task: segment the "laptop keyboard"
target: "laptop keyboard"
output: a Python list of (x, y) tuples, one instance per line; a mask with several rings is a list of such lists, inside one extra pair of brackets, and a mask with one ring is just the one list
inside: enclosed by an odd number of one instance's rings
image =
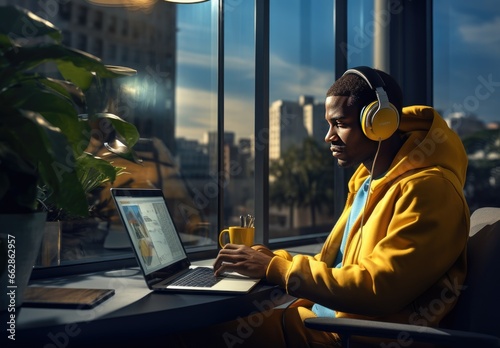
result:
[(191, 270), (188, 274), (173, 282), (171, 285), (178, 286), (203, 287), (212, 287), (221, 280), (221, 278), (215, 277), (212, 268), (198, 267)]

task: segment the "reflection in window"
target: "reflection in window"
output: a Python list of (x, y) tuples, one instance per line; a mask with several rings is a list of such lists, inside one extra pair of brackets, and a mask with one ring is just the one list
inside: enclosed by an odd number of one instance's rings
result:
[(461, 0), (456, 1), (444, 0), (433, 2), (434, 8), (434, 98), (435, 106), (446, 119), (452, 128), (460, 135), (468, 154), (469, 162), (465, 192), (471, 211), (483, 206), (500, 206), (500, 115), (498, 109), (499, 84), (498, 63), (500, 57), (498, 27), (500, 20), (500, 9), (494, 1), (472, 2)]
[(117, 29), (117, 18), (116, 16), (112, 16), (109, 18), (108, 31), (111, 35), (112, 34), (116, 33)]
[[(216, 248), (218, 205), (218, 191), (212, 188), (218, 188), (217, 173), (209, 173), (209, 167), (217, 167), (217, 156), (209, 156), (209, 148), (218, 143), (209, 143), (209, 132), (216, 129), (217, 59), (217, 21), (211, 18), (211, 2), (184, 7), (181, 15), (175, 5), (158, 1), (151, 12), (115, 7), (101, 7), (82, 2), (77, 6), (63, 6), (61, 16), (47, 18), (70, 35), (64, 36), (68, 45), (93, 54), (103, 59), (106, 64), (127, 66), (137, 70), (136, 76), (100, 81), (98, 98), (101, 111), (114, 113), (137, 126), (141, 137), (135, 149), (143, 164), (133, 164), (113, 155), (104, 145), (106, 141), (113, 147), (116, 141), (113, 133), (109, 134), (106, 124), (96, 124), (92, 131), (93, 139), (86, 151), (97, 154), (119, 166), (126, 167), (126, 172), (115, 181), (93, 192), (89, 200), (92, 210), (92, 218), (60, 222), (60, 264), (71, 264), (126, 256), (131, 257), (129, 242), (109, 195), (109, 187), (129, 187), (158, 188), (163, 191), (174, 221), (188, 248), (199, 250)], [(37, 3), (29, 1), (30, 9), (36, 13), (40, 12)], [(204, 20), (188, 20), (192, 15)], [(156, 38), (165, 38), (160, 46)], [(79, 110), (82, 114), (88, 110)]]
[(126, 19), (125, 19), (122, 21), (121, 34), (125, 39), (128, 36), (129, 32), (129, 21)]
[(91, 51), (90, 53), (91, 53), (97, 56), (98, 57), (103, 57), (103, 40), (99, 39), (94, 39), (94, 40)]
[(99, 11), (95, 11), (94, 14), (93, 25), (94, 29), (100, 30), (103, 26), (103, 12)]
[(69, 22), (71, 21), (72, 13), (72, 3), (70, 2), (64, 2), (59, 5), (59, 15), (61, 18), (62, 19)]
[[(104, 125), (97, 125), (95, 140), (88, 149), (126, 167), (128, 174), (120, 176), (113, 186), (132, 187), (157, 187), (163, 190), (169, 207), (190, 251), (215, 249), (219, 223), (224, 227), (239, 223), (239, 215), (253, 213), (255, 202), (255, 152), (261, 144), (255, 138), (255, 58), (254, 1), (225, 2), (224, 25), (224, 129), (221, 137), (217, 122), (218, 92), (217, 1), (187, 6), (177, 6), (158, 0), (151, 12), (93, 6), (83, 0), (61, 2), (59, 14), (48, 19), (64, 30), (64, 42), (80, 50), (97, 52), (107, 64), (128, 66), (137, 70), (137, 75), (112, 81), (103, 81), (102, 110), (115, 113), (136, 125), (142, 137), (136, 149), (143, 162), (142, 166), (124, 163), (110, 155), (103, 145), (104, 140), (113, 141), (112, 134), (106, 134)], [(333, 1), (328, 0), (274, 0), (270, 2), (269, 165), (269, 217), (271, 241), (328, 232), (333, 224), (333, 205), (345, 202), (333, 202), (333, 168), (336, 164), (323, 140), (327, 127), (324, 117), (324, 95), (334, 79)], [(465, 191), (472, 209), (484, 205), (498, 205), (500, 180), (498, 113), (496, 105), (499, 76), (495, 75), (499, 54), (497, 28), (500, 12), (493, 2), (470, 3), (464, 0), (434, 2), (434, 104), (462, 137), (469, 154), (469, 172)], [(129, 245), (108, 194), (108, 186), (94, 193), (95, 213), (91, 221), (65, 223), (61, 239), (61, 261), (65, 264), (131, 255)], [(348, 66), (373, 63), (373, 2), (357, 0), (348, 4)], [(41, 13), (38, 2), (24, 1), (36, 13)], [(219, 189), (223, 189), (223, 212), (219, 211)], [(224, 165), (218, 163), (217, 150), (223, 151)]]
[(79, 26), (85, 27), (87, 23), (88, 17), (87, 19), (88, 13), (88, 8), (85, 6), (79, 6), (78, 9), (77, 18), (77, 22)]
[(75, 45), (76, 48), (83, 51), (87, 51), (87, 36), (84, 34), (80, 33), (78, 34), (77, 35), (77, 41)]
[(109, 43), (108, 48), (107, 56), (110, 62), (116, 61), (115, 60), (117, 56), (117, 46), (114, 44), (110, 44)]
[[(255, 144), (254, 110), (255, 90), (254, 5), (254, 1), (241, 1), (225, 4), (224, 22), (225, 26), (224, 58), (224, 123), (223, 150), (225, 167), (223, 173), (218, 173), (217, 169), (213, 167), (211, 173), (224, 176), (224, 195), (223, 228), (233, 225), (240, 225), (239, 215), (255, 214), (254, 189), (255, 182), (254, 173), (254, 155), (253, 148)], [(212, 137), (218, 137), (215, 132)]]
[(324, 119), (324, 95), (334, 80), (333, 61), (334, 54), (333, 39), (333, 6), (331, 1), (288, 1), (282, 0), (270, 2), (270, 70), (269, 153), (269, 203), (270, 238), (282, 238), (328, 232), (333, 225), (333, 171), (335, 163), (324, 141), (327, 125)]

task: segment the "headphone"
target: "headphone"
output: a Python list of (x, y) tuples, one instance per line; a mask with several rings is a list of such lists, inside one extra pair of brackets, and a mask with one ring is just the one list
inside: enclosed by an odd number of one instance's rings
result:
[(377, 100), (370, 103), (361, 110), (360, 116), (361, 126), (364, 134), (370, 139), (376, 141), (380, 141), (388, 139), (399, 127), (399, 121), (400, 117), (397, 108), (390, 102), (385, 89), (385, 83), (378, 73), (372, 68), (365, 66), (361, 66), (347, 70), (343, 75), (350, 74), (356, 74), (365, 80), (369, 86), (376, 94)]

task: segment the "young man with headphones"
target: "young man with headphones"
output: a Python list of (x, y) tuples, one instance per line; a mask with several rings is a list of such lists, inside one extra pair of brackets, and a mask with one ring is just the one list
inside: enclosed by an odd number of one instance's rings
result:
[(314, 256), (292, 255), (283, 250), (273, 252), (261, 244), (251, 247), (229, 244), (221, 250), (214, 264), (215, 274), (234, 271), (254, 277), (260, 277), (280, 286), (299, 299), (285, 309), (273, 309), (263, 313), (263, 325), (252, 327), (252, 332), (242, 338), (240, 325), (245, 319), (208, 328), (196, 336), (207, 346), (319, 347), (341, 345), (336, 334), (311, 330), (304, 327), (303, 319), (314, 316), (331, 316), (369, 319), (436, 326), (455, 304), (466, 274), (466, 245), (469, 228), (469, 211), (463, 192), (468, 159), (460, 139), (431, 107), (421, 106), (402, 107), (402, 92), (393, 78), (384, 72), (366, 67), (358, 67), (349, 70), (331, 86), (327, 93), (325, 118), (330, 126), (325, 138), (340, 167), (358, 167), (348, 183), (349, 191), (344, 210), (324, 244), (320, 253)]

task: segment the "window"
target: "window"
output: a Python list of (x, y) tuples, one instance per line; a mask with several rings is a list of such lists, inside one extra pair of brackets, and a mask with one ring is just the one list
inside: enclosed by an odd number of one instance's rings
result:
[(328, 125), (324, 119), (324, 103), (326, 91), (334, 81), (333, 1), (292, 1), (282, 0), (270, 2), (270, 33), (269, 160), (269, 237), (277, 241), (306, 235), (325, 234), (330, 231), (334, 223), (333, 204), (333, 172), (335, 163), (324, 140)]
[[(239, 215), (261, 213), (265, 231), (258, 231), (259, 238), (273, 246), (309, 239), (321, 240), (329, 232), (344, 201), (343, 194), (349, 173), (341, 175), (323, 139), (327, 131), (324, 115), (325, 93), (339, 72), (338, 61), (345, 60), (346, 66), (373, 65), (380, 50), (387, 54), (407, 49), (391, 40), (392, 48), (377, 45), (375, 31), (377, 1), (284, 0), (224, 1), (211, 0), (200, 4), (180, 5), (157, 1), (152, 8), (102, 7), (88, 3), (61, 5), (59, 15), (44, 17), (64, 30), (66, 42), (83, 51), (91, 50), (110, 64), (128, 66), (138, 71), (136, 76), (119, 79), (103, 95), (106, 108), (136, 125), (142, 135), (136, 149), (145, 164), (137, 165), (114, 160), (125, 167), (130, 174), (120, 176), (113, 186), (162, 188), (188, 250), (195, 256), (216, 256), (218, 231), (228, 226), (239, 224)], [(500, 206), (500, 136), (497, 106), (500, 78), (497, 72), (500, 13), (494, 0), (471, 4), (465, 0), (433, 1), (433, 59), (422, 63), (434, 72), (433, 92), (434, 105), (461, 136), (469, 155), (469, 169), (465, 191), (471, 210), (484, 205)], [(129, 245), (106, 188), (94, 194), (100, 210), (98, 214), (84, 224), (74, 221), (60, 228), (60, 265), (68, 265), (131, 258)], [(335, 43), (335, 10), (345, 3), (347, 8), (345, 41)], [(397, 13), (390, 13), (395, 23), (422, 20), (415, 13), (407, 11), (404, 18)], [(44, 11), (37, 2), (24, 2), (30, 9), (43, 17)], [(260, 4), (269, 10), (269, 29), (262, 13), (256, 10)], [(402, 64), (397, 73), (404, 77), (413, 67)], [(259, 128), (263, 110), (268, 114), (269, 125)], [(269, 183), (269, 190), (260, 192), (260, 182)], [(261, 66), (269, 59), (269, 75)], [(266, 93), (265, 102), (260, 104), (261, 93)], [(219, 23), (224, 23), (224, 32), (219, 32)], [(104, 152), (101, 145), (91, 151)], [(218, 13), (220, 2), (225, 12)], [(260, 155), (268, 150), (269, 158)], [(264, 211), (258, 204), (269, 206)]]
[(129, 28), (129, 21), (126, 19), (125, 19), (122, 21), (121, 34), (123, 37), (127, 37), (128, 36), (130, 31)]
[(72, 3), (68, 2), (67, 2), (59, 5), (59, 16), (63, 19), (67, 21), (71, 21), (72, 13)]
[(498, 110), (498, 99), (500, 95), (500, 74), (498, 70), (498, 61), (500, 57), (500, 37), (497, 32), (500, 25), (500, 10), (494, 1), (484, 1), (472, 3), (464, 0), (458, 1), (443, 0), (434, 2), (434, 102), (436, 107), (460, 136), (468, 153), (469, 162), (465, 192), (471, 211), (484, 206), (500, 206), (500, 116)]
[[(233, 225), (240, 225), (239, 216), (248, 214), (255, 215), (254, 188), (255, 178), (252, 148), (251, 144), (255, 144), (255, 124), (254, 120), (255, 110), (254, 106), (255, 98), (255, 77), (254, 3), (252, 1), (226, 2), (224, 16), (225, 27), (224, 38), (224, 127), (223, 146), (225, 162), (223, 170), (224, 181), (223, 228)], [(211, 173), (217, 174), (218, 168), (212, 167)], [(213, 134), (214, 139), (218, 134)]]
[(108, 23), (108, 32), (111, 34), (115, 34), (117, 30), (117, 17), (115, 16), (110, 16)]
[(87, 36), (81, 33), (80, 33), (78, 34), (77, 35), (77, 41), (75, 47), (80, 50), (85, 51), (87, 51)]
[(101, 30), (103, 26), (103, 12), (101, 11), (95, 11), (93, 15), (93, 28), (97, 30)]
[[(212, 135), (217, 133), (217, 13), (212, 2), (189, 6), (177, 6), (164, 2), (157, 2), (151, 21), (152, 12), (140, 9), (110, 8), (93, 5), (73, 7), (74, 16), (80, 20), (70, 27), (76, 38), (75, 47), (96, 55), (109, 64), (129, 66), (138, 72), (135, 76), (114, 80), (112, 85), (103, 80), (106, 92), (99, 95), (103, 103), (103, 110), (112, 112), (135, 124), (142, 136), (135, 149), (143, 162), (141, 166), (116, 158), (110, 158), (116, 165), (126, 167), (127, 174), (122, 175), (112, 184), (93, 194), (92, 201), (97, 209), (90, 219), (58, 222), (53, 234), (59, 246), (56, 258), (39, 258), (39, 268), (57, 265), (78, 265), (96, 261), (132, 258), (130, 246), (109, 196), (109, 186), (122, 187), (154, 187), (162, 189), (175, 222), (188, 249), (192, 251), (217, 250), (218, 222), (218, 137)], [(57, 26), (70, 28), (67, 15), (49, 19)], [(86, 150), (104, 156), (107, 151), (100, 141)], [(120, 33), (128, 36), (116, 40), (115, 23), (124, 23)], [(88, 14), (93, 14), (92, 27), (102, 31), (86, 30)], [(169, 38), (159, 46), (152, 37)], [(145, 36), (141, 35), (140, 27), (148, 23)], [(32, 4), (32, 11), (37, 12), (37, 4)]]
[(79, 6), (77, 10), (77, 22), (80, 26), (84, 27), (87, 25), (88, 17), (88, 7), (84, 6)]
[(108, 46), (108, 49), (107, 56), (110, 62), (114, 62), (117, 56), (117, 48), (116, 44), (111, 44), (111, 42)]
[(97, 56), (98, 57), (102, 57), (103, 55), (103, 40), (95, 38), (92, 44), (91, 51), (91, 53)]
[(364, 65), (373, 66), (374, 64), (374, 46), (375, 24), (375, 20), (374, 1), (355, 0), (355, 1), (348, 1), (348, 40), (345, 46), (341, 47), (340, 49), (347, 52), (347, 57), (348, 67), (352, 67)]

